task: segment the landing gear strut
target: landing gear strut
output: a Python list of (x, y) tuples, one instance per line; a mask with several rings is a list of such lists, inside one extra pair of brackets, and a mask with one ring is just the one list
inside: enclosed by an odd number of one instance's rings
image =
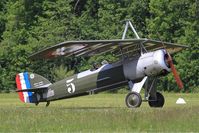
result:
[(140, 106), (142, 102), (142, 99), (140, 94), (136, 92), (130, 92), (126, 97), (125, 101), (127, 106), (127, 107), (131, 108), (135, 108)]
[(152, 78), (148, 79), (145, 85), (145, 100), (148, 101), (149, 106), (152, 107), (163, 107), (164, 105), (164, 101), (165, 103), (164, 97), (161, 93), (156, 91), (156, 89), (157, 77)]
[[(143, 102), (144, 101), (148, 101), (149, 106), (152, 107), (163, 107), (164, 103), (165, 102), (164, 97), (161, 93), (156, 91), (156, 83), (157, 77), (154, 77), (150, 79), (148, 77), (144, 77), (143, 80), (137, 83), (133, 83), (132, 81), (129, 81), (129, 87), (131, 90), (131, 92), (127, 95), (125, 100), (127, 107), (131, 108), (135, 108), (140, 107), (141, 103), (142, 103), (142, 99), (140, 93), (142, 87), (145, 82), (146, 82), (145, 87), (145, 94)], [(148, 81), (151, 80), (151, 82)]]
[(163, 107), (164, 103), (165, 102), (164, 97), (160, 92), (156, 92), (156, 98), (149, 96), (149, 100), (148, 103), (150, 107)]
[(46, 106), (47, 108), (49, 106), (50, 102), (51, 101), (47, 101)]

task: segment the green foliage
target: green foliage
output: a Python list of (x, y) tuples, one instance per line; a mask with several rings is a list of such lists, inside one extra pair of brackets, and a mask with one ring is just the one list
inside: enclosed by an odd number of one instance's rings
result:
[(65, 66), (61, 65), (61, 66), (54, 68), (53, 72), (54, 71), (53, 75), (54, 73), (54, 80), (57, 81), (61, 80), (69, 76), (72, 76), (74, 74), (74, 70), (68, 70)]
[[(71, 58), (43, 61), (45, 60), (31, 61), (27, 58), (30, 54), (42, 48), (49, 46), (68, 40), (79, 40), (116, 39), (121, 38), (124, 28), (122, 25), (125, 19), (131, 19), (140, 36), (143, 37), (149, 37), (155, 39), (159, 39), (166, 41), (176, 42), (190, 46), (190, 48), (180, 53), (175, 55), (175, 63), (185, 85), (185, 91), (192, 91), (195, 87), (199, 85), (199, 71), (198, 67), (199, 62), (198, 57), (199, 53), (199, 29), (199, 19), (198, 2), (191, 0), (184, 0), (180, 1), (176, 0), (169, 1), (153, 0), (142, 0), (138, 1), (134, 0), (117, 0), (113, 2), (104, 0), (82, 0), (78, 1), (68, 0), (19, 0), (15, 1), (11, 0), (1, 0), (0, 3), (0, 84), (0, 90), (10, 90), (15, 89), (15, 75), (19, 72), (29, 71), (41, 74), (53, 82), (83, 70), (90, 69), (93, 62), (101, 63), (104, 59), (111, 63), (119, 59), (110, 54), (94, 56), (90, 58)], [(162, 90), (173, 91), (173, 90), (178, 91), (177, 87), (172, 75), (170, 74), (168, 77), (162, 78), (159, 82), (158, 88)], [(128, 32), (127, 38), (132, 38), (133, 34)]]
[[(190, 46), (190, 48), (179, 53), (174, 56), (176, 66), (184, 84), (185, 88), (183, 91), (192, 91), (192, 89), (199, 85), (198, 75), (199, 73), (199, 62), (198, 58), (199, 54), (199, 26), (198, 28), (199, 21), (199, 17), (197, 5), (197, 1), (183, 0), (182, 1), (174, 0), (170, 1), (152, 0), (150, 3), (150, 9), (151, 17), (147, 21), (149, 33), (150, 37), (168, 41), (175, 42), (186, 45)], [(178, 91), (175, 81), (172, 74), (171, 74), (163, 79), (164, 83), (160, 84), (159, 88), (170, 91), (173, 90)]]

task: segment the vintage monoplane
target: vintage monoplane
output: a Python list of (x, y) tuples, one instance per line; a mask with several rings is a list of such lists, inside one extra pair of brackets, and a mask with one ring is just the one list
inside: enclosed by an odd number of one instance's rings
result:
[[(130, 91), (127, 95), (125, 100), (127, 107), (132, 108), (139, 107), (143, 101), (148, 101), (150, 107), (163, 107), (164, 103), (164, 98), (162, 94), (156, 91), (155, 83), (159, 77), (167, 75), (171, 70), (173, 73), (179, 88), (183, 88), (183, 85), (174, 66), (170, 55), (181, 50), (187, 46), (143, 38), (140, 38), (129, 19), (126, 23), (122, 38), (117, 40), (94, 40), (72, 41), (67, 41), (47, 48), (35, 53), (30, 56), (31, 59), (49, 59), (56, 58), (61, 56), (68, 57), (92, 56), (93, 55), (108, 53), (113, 53), (122, 59), (112, 64), (106, 63), (97, 68), (84, 71), (54, 83), (52, 83), (45, 78), (37, 74), (29, 72), (20, 73), (16, 75), (17, 92), (21, 101), (27, 103), (34, 103), (37, 105), (41, 102), (47, 102), (46, 106), (50, 105), (50, 101), (54, 101), (56, 100), (70, 98), (92, 94), (108, 90), (114, 89), (128, 84)], [(125, 39), (127, 31), (130, 26), (136, 38), (134, 39)], [(145, 91), (144, 100), (142, 100), (140, 92), (143, 87)]]

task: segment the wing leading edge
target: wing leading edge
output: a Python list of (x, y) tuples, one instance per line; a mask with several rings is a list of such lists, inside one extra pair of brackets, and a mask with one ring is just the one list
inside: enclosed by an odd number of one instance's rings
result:
[(181, 50), (184, 48), (187, 48), (187, 46), (166, 42), (162, 42), (160, 41), (143, 38), (139, 39), (130, 39), (120, 40), (122, 39), (116, 40), (94, 40), (74, 41), (67, 41), (44, 49), (31, 55), (30, 56), (31, 59), (51, 59), (56, 58), (62, 56), (68, 57), (73, 56), (77, 57), (82, 56), (92, 56), (97, 54), (101, 54), (110, 52), (111, 53), (116, 54), (116, 56), (120, 56), (121, 54), (121, 48), (123, 52), (123, 55), (130, 55), (132, 56), (137, 53), (140, 48), (140, 45), (143, 45), (146, 49), (148, 51), (152, 51), (157, 50), (162, 48), (166, 48), (168, 52), (172, 54)]

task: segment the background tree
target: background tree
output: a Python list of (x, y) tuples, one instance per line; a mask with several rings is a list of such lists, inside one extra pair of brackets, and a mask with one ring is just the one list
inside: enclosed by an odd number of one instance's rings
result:
[[(199, 85), (198, 77), (199, 71), (198, 66), (199, 68), (199, 62), (198, 58), (199, 54), (199, 29), (198, 24), (199, 20), (198, 7), (197, 1), (183, 0), (182, 1), (174, 0), (170, 1), (152, 0), (150, 2), (150, 11), (151, 17), (147, 21), (148, 29), (150, 34), (148, 35), (152, 38), (155, 38), (167, 41), (176, 42), (180, 44), (184, 44), (190, 46), (190, 48), (179, 53), (174, 56), (175, 64), (177, 64), (177, 68), (180, 74), (185, 86), (185, 91), (191, 91)], [(172, 74), (168, 75), (170, 76), (164, 78), (162, 85), (161, 82), (159, 88), (170, 91), (171, 90), (178, 90), (174, 79)]]
[[(121, 39), (124, 28), (123, 24), (124, 20), (128, 19), (132, 20), (134, 25), (137, 30), (140, 37), (145, 37), (167, 41), (176, 42), (190, 46), (190, 48), (180, 53), (175, 55), (175, 62), (183, 81), (185, 84), (185, 91), (198, 91), (194, 90), (199, 85), (198, 70), (198, 66), (199, 62), (198, 58), (199, 46), (199, 22), (198, 0), (184, 0), (180, 1), (176, 0), (167, 0), (163, 1), (159, 0), (143, 0), (139, 1), (119, 0), (113, 1), (99, 0), (19, 0), (15, 1), (11, 0), (1, 0), (0, 3), (0, 83), (0, 90), (15, 90), (15, 75), (19, 72), (29, 71), (38, 73), (51, 80), (52, 82), (81, 71), (91, 68), (91, 65), (94, 61), (99, 63), (105, 59), (110, 62), (114, 62), (118, 58), (110, 54), (101, 55), (88, 58), (64, 58), (53, 60), (45, 60), (31, 61), (27, 58), (31, 53), (37, 51), (42, 48), (49, 46), (68, 40), (81, 40), (114, 39)], [(161, 79), (158, 88), (169, 91), (177, 90), (177, 86), (171, 74), (169, 76)], [(134, 34), (128, 33), (126, 38), (132, 38)]]

